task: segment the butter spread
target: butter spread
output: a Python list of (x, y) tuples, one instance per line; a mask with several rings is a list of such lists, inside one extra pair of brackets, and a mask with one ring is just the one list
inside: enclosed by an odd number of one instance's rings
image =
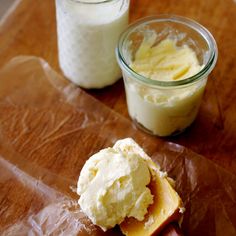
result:
[(176, 46), (176, 41), (171, 39), (165, 39), (155, 46), (152, 46), (153, 41), (143, 41), (136, 54), (135, 59), (131, 66), (133, 70), (146, 77), (154, 80), (167, 81), (179, 80), (188, 78), (196, 74), (201, 70), (202, 66), (200, 66), (197, 58), (195, 53), (189, 46), (185, 45), (180, 47)]
[(130, 143), (135, 142), (130, 139), (126, 139), (117, 142), (114, 147), (104, 149), (95, 154), (88, 159), (81, 171), (77, 187), (77, 192), (80, 196), (79, 201), (78, 202), (82, 210), (90, 219), (93, 223), (101, 227), (104, 231), (115, 226), (116, 224), (120, 224), (127, 217), (132, 217), (142, 222), (147, 211), (148, 206), (153, 203), (153, 197), (150, 190), (147, 186), (151, 180), (151, 176), (147, 162), (148, 157), (140, 147), (133, 149)]
[[(145, 84), (139, 83), (134, 80), (127, 78), (125, 85), (128, 108), (130, 116), (145, 128), (153, 133), (153, 134), (161, 136), (167, 136), (181, 131), (190, 125), (196, 117), (207, 79), (206, 77), (196, 83), (188, 84), (187, 86), (171, 87), (153, 87)], [(176, 81), (185, 79), (196, 74), (202, 69), (202, 65), (199, 64), (196, 54), (188, 45), (178, 46), (175, 40), (171, 39), (165, 39), (155, 46), (156, 37), (151, 37), (144, 40), (137, 51), (133, 61), (130, 66), (135, 72), (148, 78), (151, 80), (166, 81)]]

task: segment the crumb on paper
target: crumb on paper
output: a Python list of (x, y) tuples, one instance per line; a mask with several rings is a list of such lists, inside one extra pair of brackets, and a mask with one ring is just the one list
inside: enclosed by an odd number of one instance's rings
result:
[(77, 188), (74, 186), (69, 186), (70, 190), (75, 193), (77, 193)]
[(186, 210), (185, 207), (179, 207), (179, 213), (183, 214), (185, 211)]
[(168, 172), (164, 172), (160, 171), (159, 174), (160, 178), (166, 178), (168, 176), (167, 173)]

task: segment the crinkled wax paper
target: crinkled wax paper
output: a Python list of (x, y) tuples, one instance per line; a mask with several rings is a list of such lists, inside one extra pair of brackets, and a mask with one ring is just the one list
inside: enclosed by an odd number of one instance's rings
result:
[(118, 227), (105, 233), (91, 223), (81, 211), (76, 203), (78, 196), (72, 191), (75, 187), (81, 168), (88, 157), (99, 150), (115, 143), (117, 139), (128, 137), (134, 138), (156, 162), (160, 164), (163, 171), (167, 171), (170, 176), (176, 180), (176, 189), (183, 199), (186, 209), (182, 225), (184, 234), (194, 236), (204, 235), (219, 236), (231, 236), (236, 235), (236, 177), (203, 157), (181, 146), (152, 137), (136, 129), (132, 123), (103, 105), (80, 89), (65, 80), (50, 68), (46, 62), (39, 58), (22, 56), (13, 59), (0, 70), (0, 235), (121, 235)]

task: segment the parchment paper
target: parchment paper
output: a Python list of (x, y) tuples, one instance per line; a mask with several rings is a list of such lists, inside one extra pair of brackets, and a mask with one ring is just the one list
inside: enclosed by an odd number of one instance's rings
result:
[(161, 165), (163, 171), (167, 171), (170, 177), (176, 179), (176, 189), (183, 199), (186, 209), (182, 225), (184, 234), (194, 236), (204, 235), (219, 236), (236, 236), (236, 176), (226, 171), (205, 158), (181, 146), (152, 137), (136, 129), (131, 122), (109, 109), (77, 87), (68, 82), (51, 69), (47, 63), (41, 59), (34, 57), (21, 56), (11, 60), (0, 72), (0, 230), (0, 235), (121, 235), (118, 227), (105, 233), (91, 223), (80, 210), (76, 203), (78, 196), (73, 192), (81, 169), (87, 158), (101, 149), (112, 145), (120, 138), (131, 137), (135, 139), (155, 161)]

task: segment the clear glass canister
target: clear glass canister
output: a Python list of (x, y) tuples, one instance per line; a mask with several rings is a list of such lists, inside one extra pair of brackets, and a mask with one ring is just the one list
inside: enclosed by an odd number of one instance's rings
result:
[[(158, 16), (145, 18), (133, 24), (121, 35), (116, 52), (118, 62), (122, 70), (125, 86), (127, 103), (129, 114), (139, 127), (152, 134), (159, 136), (168, 136), (178, 134), (187, 128), (194, 120), (198, 112), (202, 97), (207, 81), (208, 76), (216, 64), (218, 52), (216, 43), (209, 31), (199, 24), (189, 19), (182, 17), (170, 15), (162, 15)], [(130, 66), (133, 62), (136, 54), (143, 42), (152, 40), (155, 34), (155, 39), (154, 46), (166, 39), (172, 39), (176, 42), (178, 47), (185, 47), (186, 44), (195, 53), (201, 69), (195, 74), (189, 77), (179, 80), (168, 81), (162, 80), (154, 80), (138, 73)], [(178, 62), (178, 58), (175, 60)]]
[(129, 0), (56, 0), (56, 7), (59, 60), (60, 66), (65, 76), (74, 83), (85, 88), (101, 88), (114, 83), (116, 81), (121, 77), (121, 72), (115, 58), (115, 49), (121, 32), (127, 27), (128, 21)]

